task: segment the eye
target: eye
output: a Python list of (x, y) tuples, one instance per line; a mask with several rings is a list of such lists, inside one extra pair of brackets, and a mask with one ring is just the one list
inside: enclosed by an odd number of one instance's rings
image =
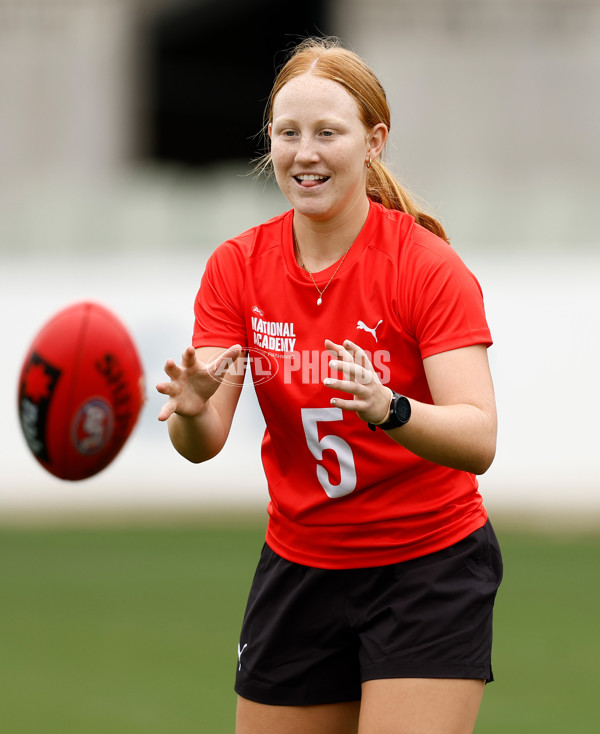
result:
[(320, 134), (324, 137), (332, 137), (334, 134), (335, 133), (331, 130), (323, 130)]
[(296, 131), (292, 130), (285, 130), (281, 132), (284, 137), (293, 137), (297, 134)]

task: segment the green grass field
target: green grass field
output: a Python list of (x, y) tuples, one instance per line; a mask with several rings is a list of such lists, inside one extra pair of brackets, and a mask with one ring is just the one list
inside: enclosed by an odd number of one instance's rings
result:
[[(247, 592), (263, 539), (263, 522), (221, 518), (174, 527), (0, 529), (0, 721), (5, 734), (166, 734), (232, 734), (234, 726), (235, 696), (231, 687), (237, 658), (237, 638)], [(600, 534), (534, 533), (495, 523), (505, 559), (505, 578), (497, 602), (494, 666), (497, 681), (487, 689), (476, 732), (495, 734), (597, 732), (600, 726), (597, 662), (600, 656)]]

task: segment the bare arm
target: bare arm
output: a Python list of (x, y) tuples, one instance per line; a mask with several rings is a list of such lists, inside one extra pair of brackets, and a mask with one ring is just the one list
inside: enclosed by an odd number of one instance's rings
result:
[[(412, 411), (410, 421), (405, 425), (387, 432), (391, 438), (417, 455), (438, 464), (479, 474), (484, 473), (492, 463), (495, 454), (497, 425), (494, 391), (485, 346), (475, 345), (438, 354), (424, 359), (424, 367), (434, 404), (422, 403), (408, 396)], [(350, 399), (332, 397), (332, 403), (341, 408), (354, 411), (361, 419), (373, 423), (382, 423), (387, 419), (392, 391), (380, 382), (363, 350), (347, 340), (342, 346), (326, 340), (326, 347), (337, 356), (335, 360), (341, 379), (325, 380), (329, 387), (352, 394)], [(402, 393), (402, 385), (392, 385), (396, 391)]]
[(219, 347), (203, 347), (196, 350), (190, 346), (183, 352), (181, 364), (177, 365), (173, 360), (168, 360), (164, 369), (170, 381), (157, 384), (157, 391), (169, 397), (157, 419), (168, 422), (169, 435), (176, 450), (191, 462), (198, 463), (214, 457), (223, 447), (229, 433), (243, 383), (244, 373), (241, 357), (242, 349), (238, 344), (226, 349)]

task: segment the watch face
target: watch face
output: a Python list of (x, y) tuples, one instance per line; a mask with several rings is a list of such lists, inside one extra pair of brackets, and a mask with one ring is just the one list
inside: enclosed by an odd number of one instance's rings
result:
[(396, 416), (402, 423), (406, 423), (409, 419), (411, 415), (411, 408), (409, 400), (403, 396), (398, 396), (395, 402), (394, 409), (394, 413)]
[[(411, 406), (409, 400), (405, 397), (394, 392), (390, 408), (390, 414), (389, 419), (384, 423), (376, 425), (383, 430), (390, 430), (394, 428), (402, 426), (407, 423), (411, 416)], [(369, 424), (369, 426), (375, 431), (376, 426)]]

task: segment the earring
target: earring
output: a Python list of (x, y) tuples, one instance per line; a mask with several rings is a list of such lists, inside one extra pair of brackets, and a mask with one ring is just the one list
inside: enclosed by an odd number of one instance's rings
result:
[(368, 168), (372, 167), (371, 166), (372, 161), (371, 157), (369, 157), (366, 162), (367, 169)]

